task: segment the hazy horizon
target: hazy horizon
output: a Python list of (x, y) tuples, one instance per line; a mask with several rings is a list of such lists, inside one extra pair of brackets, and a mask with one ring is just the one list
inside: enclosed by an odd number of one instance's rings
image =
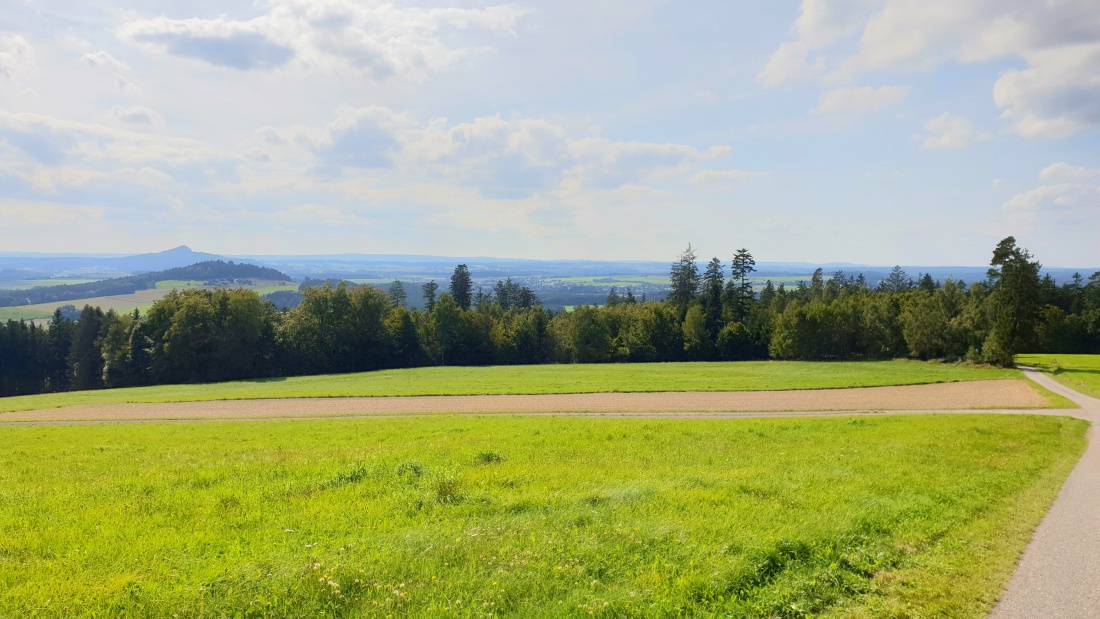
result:
[(349, 3), (333, 0), (72, 3), (47, 0), (8, 7), (0, 17), (0, 241), (7, 252), (139, 254), (180, 246), (221, 255), (397, 254), (515, 258), (669, 261), (691, 241), (703, 261), (747, 246), (759, 261), (943, 266), (986, 265), (998, 240), (1012, 234), (1046, 266), (1070, 268), (1100, 264), (1100, 19), (1092, 1), (811, 0), (778, 2), (662, 2), (658, 0), (542, 3), (483, 0)]

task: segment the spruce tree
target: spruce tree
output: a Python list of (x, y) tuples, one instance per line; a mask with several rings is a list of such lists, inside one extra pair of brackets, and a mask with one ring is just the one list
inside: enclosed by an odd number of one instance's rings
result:
[(724, 279), (723, 271), (724, 267), (719, 259), (715, 257), (707, 265), (703, 278), (703, 293), (702, 300), (705, 325), (711, 337), (712, 341), (716, 340), (722, 325), (722, 294)]
[(405, 307), (407, 304), (407, 295), (402, 284), (399, 279), (395, 279), (389, 288), (388, 293), (389, 298), (393, 307)]
[(695, 299), (699, 286), (700, 280), (698, 268), (696, 264), (696, 253), (689, 243), (687, 250), (681, 253), (677, 261), (673, 263), (670, 272), (670, 291), (668, 299), (677, 304), (685, 306)]
[(751, 253), (743, 247), (735, 253), (731, 265), (731, 279), (734, 284), (734, 295), (735, 299), (734, 315), (738, 321), (743, 321), (749, 312), (749, 307), (754, 297), (754, 293), (751, 278), (752, 273), (756, 271), (755, 266), (755, 261)]
[(436, 301), (436, 295), (439, 286), (433, 279), (432, 281), (425, 283), (422, 287), (426, 309), (429, 313), (434, 309)]
[(450, 291), (455, 302), (462, 310), (469, 310), (473, 299), (472, 280), (467, 265), (461, 264), (456, 267), (452, 276), (451, 276)]
[(986, 300), (992, 327), (983, 347), (983, 356), (987, 362), (1007, 366), (1012, 365), (1014, 354), (1031, 342), (1039, 318), (1040, 300), (1040, 286), (1039, 273), (1041, 266), (1026, 249), (1017, 247), (1015, 237), (1009, 236), (1002, 240), (994, 251), (989, 276), (993, 284), (993, 291)]

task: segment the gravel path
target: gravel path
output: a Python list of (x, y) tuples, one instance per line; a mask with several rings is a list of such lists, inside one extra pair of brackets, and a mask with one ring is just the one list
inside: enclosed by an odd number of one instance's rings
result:
[(1047, 401), (1023, 380), (995, 380), (937, 384), (843, 389), (754, 392), (681, 392), (399, 397), (277, 399), (145, 404), (141, 403), (80, 405), (61, 408), (0, 414), (0, 423), (23, 422), (219, 419), (262, 419), (424, 414), (431, 413), (489, 413), (500, 412), (543, 413), (695, 413), (813, 411), (908, 411), (1029, 408), (1045, 406)]
[[(1100, 449), (1093, 438), (1094, 429), (1090, 429), (1089, 446), (1063, 486), (1051, 509), (1036, 530), (990, 619), (1095, 619), (1100, 617)], [(1100, 401), (1073, 391), (1034, 369), (1024, 368), (1026, 375), (1041, 385), (1077, 403), (1095, 426), (1100, 420)]]

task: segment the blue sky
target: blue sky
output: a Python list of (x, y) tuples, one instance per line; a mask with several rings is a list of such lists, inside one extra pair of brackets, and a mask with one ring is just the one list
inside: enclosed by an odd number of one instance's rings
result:
[(0, 249), (12, 251), (142, 252), (180, 245), (217, 253), (401, 253), (546, 258), (669, 259), (690, 242), (708, 257), (748, 246), (760, 260), (940, 265), (986, 263), (996, 241), (1012, 233), (1048, 266), (1100, 267), (1100, 16), (1095, 0), (890, 0), (716, 1), (394, 2), (315, 0), (75, 3), (51, 0), (8, 0), (0, 11)]

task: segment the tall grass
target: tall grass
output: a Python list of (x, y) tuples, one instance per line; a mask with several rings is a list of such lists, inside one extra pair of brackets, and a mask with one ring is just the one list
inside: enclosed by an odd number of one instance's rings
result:
[(1084, 446), (1085, 423), (1068, 418), (964, 415), (726, 421), (446, 417), (333, 421), (0, 428), (0, 616), (109, 617), (503, 617), (836, 616), (984, 617), (1030, 533)]

